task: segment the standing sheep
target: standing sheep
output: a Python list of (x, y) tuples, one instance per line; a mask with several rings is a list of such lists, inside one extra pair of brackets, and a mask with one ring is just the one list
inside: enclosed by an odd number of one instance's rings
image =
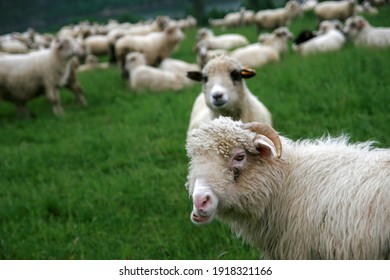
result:
[(293, 141), (280, 136), (269, 126), (263, 124), (235, 122), (228, 118), (220, 118), (188, 133), (186, 147), (189, 160), (189, 172), (186, 185), (193, 201), (193, 209), (190, 219), (196, 224), (207, 224), (216, 218), (228, 224), (234, 233), (263, 253), (267, 259), (390, 259), (390, 149), (373, 149), (369, 143), (349, 144), (346, 137), (311, 140)]
[(255, 15), (254, 20), (257, 26), (258, 31), (265, 29), (274, 29), (278, 27), (287, 26), (291, 20), (298, 16), (300, 12), (300, 3), (294, 0), (291, 0), (286, 3), (285, 7), (276, 9), (262, 10), (258, 11)]
[(353, 16), (355, 14), (356, 0), (344, 0), (340, 1), (326, 1), (318, 3), (314, 9), (315, 14), (319, 23), (324, 20), (332, 20), (336, 19), (344, 21), (349, 17)]
[(40, 50), (26, 54), (14, 55), (8, 55), (0, 56), (0, 98), (7, 101), (14, 103), (20, 113), (27, 115), (31, 115), (25, 106), (27, 102), (41, 94), (45, 94), (47, 98), (51, 103), (53, 107), (53, 111), (55, 115), (63, 115), (63, 109), (60, 103), (60, 99), (58, 89), (62, 85), (68, 64), (73, 57), (82, 51), (75, 46), (73, 41), (69, 39), (60, 39), (53, 43), (50, 49)]
[(236, 120), (242, 120), (243, 122), (258, 121), (271, 124), (271, 115), (267, 108), (253, 95), (247, 87), (245, 81), (243, 80), (255, 76), (255, 71), (251, 69), (243, 67), (241, 63), (235, 59), (222, 55), (211, 59), (206, 65), (201, 72), (197, 71), (188, 72), (188, 77), (196, 81), (202, 81), (203, 86), (202, 91), (195, 100), (190, 117), (189, 131), (200, 126), (202, 123), (211, 121), (211, 120), (220, 116), (229, 116)]
[(115, 45), (115, 49), (116, 57), (118, 58), (123, 77), (127, 77), (127, 74), (124, 68), (126, 56), (129, 52), (139, 52), (144, 53), (147, 65), (151, 65), (154, 66), (158, 64), (165, 58), (169, 57), (173, 51), (179, 44), (184, 39), (184, 35), (181, 29), (175, 25), (171, 25), (161, 32), (153, 32), (146, 35), (130, 35), (120, 38)]
[(357, 46), (372, 47), (383, 48), (390, 47), (390, 27), (374, 27), (369, 24), (364, 18), (360, 16), (348, 18), (345, 24), (344, 31), (348, 38), (352, 40)]

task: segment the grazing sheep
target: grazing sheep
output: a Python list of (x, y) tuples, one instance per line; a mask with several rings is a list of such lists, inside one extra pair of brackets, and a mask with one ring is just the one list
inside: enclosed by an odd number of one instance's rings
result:
[(63, 109), (60, 103), (60, 98), (58, 88), (62, 85), (67, 68), (70, 61), (74, 56), (80, 53), (80, 49), (76, 47), (73, 41), (69, 39), (59, 39), (53, 43), (50, 49), (41, 50), (25, 54), (0, 56), (0, 99), (14, 103), (20, 113), (29, 116), (31, 115), (25, 106), (27, 102), (41, 94), (45, 94), (47, 98), (51, 103), (53, 107), (53, 111), (55, 115), (63, 115)]
[(344, 21), (349, 17), (353, 16), (355, 13), (356, 0), (344, 0), (340, 1), (326, 1), (318, 3), (314, 9), (315, 14), (319, 23), (324, 20), (332, 20), (336, 19)]
[(390, 47), (390, 27), (374, 27), (369, 24), (363, 17), (359, 16), (354, 17), (348, 18), (345, 24), (344, 31), (348, 38), (352, 40), (356, 45), (361, 46), (368, 47), (385, 48)]
[(181, 29), (175, 25), (171, 25), (161, 32), (153, 32), (143, 36), (139, 35), (134, 35), (124, 36), (117, 41), (115, 45), (115, 49), (116, 57), (118, 58), (123, 77), (127, 77), (127, 74), (124, 68), (126, 55), (130, 52), (140, 52), (144, 53), (147, 65), (157, 65), (165, 58), (169, 57), (172, 52), (184, 38), (184, 35)]
[(183, 75), (178, 75), (173, 72), (164, 70), (147, 65), (145, 57), (143, 53), (136, 52), (132, 52), (128, 54), (127, 53), (125, 67), (129, 75), (128, 79), (129, 79), (131, 89), (136, 92), (140, 92), (146, 89), (154, 91), (172, 90), (176, 91), (180, 90), (189, 84), (185, 82), (188, 78)]
[(237, 60), (224, 55), (211, 59), (206, 65), (201, 72), (197, 71), (188, 72), (188, 77), (196, 81), (202, 81), (203, 89), (195, 101), (192, 109), (188, 131), (198, 127), (202, 124), (220, 116), (229, 116), (236, 120), (241, 120), (245, 122), (256, 121), (260, 121), (266, 123), (271, 124), (271, 115), (267, 108), (253, 95), (247, 87), (245, 81), (243, 80), (255, 76), (255, 71), (245, 67)]
[(202, 29), (199, 29), (196, 36), (197, 41), (198, 43), (201, 39), (207, 42), (209, 49), (223, 49), (227, 50), (247, 45), (249, 43), (248, 39), (244, 36), (240, 34), (223, 34), (218, 36), (214, 35), (213, 31), (209, 29), (205, 28), (200, 28)]
[(278, 135), (270, 126), (259, 123), (243, 123), (222, 117), (188, 133), (186, 147), (189, 163), (189, 172), (186, 186), (193, 201), (193, 209), (190, 219), (196, 224), (206, 224), (217, 218), (230, 226), (233, 233), (260, 251), (268, 259), (390, 259), (390, 149), (374, 149), (370, 142), (358, 144), (349, 144), (347, 137), (294, 141)]
[(265, 10), (261, 10), (256, 13), (254, 20), (257, 26), (258, 30), (265, 29), (274, 29), (283, 26), (287, 26), (291, 20), (298, 16), (300, 12), (300, 6), (299, 2), (293, 0), (286, 3), (285, 7), (276, 9)]
[(318, 35), (315, 37), (302, 43), (297, 45), (293, 45), (293, 49), (303, 56), (309, 55), (311, 54), (327, 52), (336, 51), (340, 49), (345, 45), (346, 39), (343, 33), (339, 30), (340, 28), (337, 22), (323, 21), (320, 25)]

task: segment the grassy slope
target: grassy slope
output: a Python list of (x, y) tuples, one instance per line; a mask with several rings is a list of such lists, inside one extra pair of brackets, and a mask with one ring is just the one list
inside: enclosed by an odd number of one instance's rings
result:
[[(80, 82), (90, 103), (87, 108), (80, 109), (69, 92), (65, 91), (61, 94), (67, 115), (60, 120), (52, 116), (51, 108), (43, 98), (32, 101), (28, 106), (39, 116), (33, 120), (17, 119), (13, 106), (5, 103), (0, 104), (0, 125), (3, 136), (0, 141), (0, 259), (256, 259), (261, 256), (232, 235), (227, 227), (219, 222), (203, 227), (195, 227), (188, 218), (192, 207), (184, 186), (187, 170), (187, 160), (184, 149), (186, 131), (192, 104), (200, 89), (200, 84), (178, 93), (167, 92), (136, 95), (127, 89), (116, 69), (79, 74)], [(301, 58), (292, 52), (286, 54), (281, 62), (258, 70), (258, 75), (247, 82), (249, 87), (267, 106), (273, 114), (275, 129), (294, 139), (318, 137), (326, 133), (337, 135), (344, 132), (349, 134), (353, 141), (376, 140), (379, 146), (389, 146), (390, 100), (390, 50), (362, 50), (349, 45), (340, 52)], [(196, 30), (192, 30), (174, 56), (189, 61), (196, 60), (191, 50)], [(290, 28), (295, 34), (304, 27), (314, 27), (313, 18), (309, 16), (295, 22)], [(390, 8), (386, 8), (378, 17), (372, 19), (373, 25), (389, 25)], [(256, 40), (255, 28), (249, 27), (228, 30), (245, 34), (252, 42)]]

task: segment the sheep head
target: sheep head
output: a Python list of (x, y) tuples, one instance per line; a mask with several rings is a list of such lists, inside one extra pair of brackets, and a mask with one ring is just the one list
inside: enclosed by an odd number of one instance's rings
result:
[[(275, 164), (280, 163), (281, 151), (281, 143), (277, 133), (268, 125), (257, 123), (244, 124), (225, 117), (221, 117), (189, 132), (186, 147), (190, 161), (187, 187), (193, 202), (193, 210), (191, 214), (191, 220), (196, 224), (206, 224), (212, 221), (217, 214), (221, 219), (244, 215), (261, 215), (268, 204), (273, 192), (270, 186), (269, 171), (262, 171), (267, 170)], [(264, 172), (269, 175), (263, 176)], [(270, 176), (279, 177), (274, 175)]]
[(363, 17), (359, 16), (354, 16), (356, 17), (351, 17), (346, 20), (345, 25), (343, 29), (343, 31), (349, 38), (354, 39), (358, 36), (365, 27), (369, 25), (368, 23)]
[(216, 112), (220, 115), (230, 116), (230, 113), (240, 107), (238, 104), (244, 98), (246, 85), (243, 79), (247, 79), (255, 76), (256, 72), (250, 68), (244, 67), (241, 63), (234, 59), (224, 55), (220, 55), (213, 58), (207, 63), (201, 72), (197, 71), (192, 71), (187, 73), (187, 77), (193, 80), (202, 82), (203, 86), (203, 91), (206, 103), (212, 111)]

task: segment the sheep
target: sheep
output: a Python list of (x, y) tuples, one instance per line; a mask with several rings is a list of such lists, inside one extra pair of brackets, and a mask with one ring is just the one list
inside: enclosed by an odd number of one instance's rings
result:
[(251, 44), (247, 46), (233, 50), (229, 55), (239, 61), (244, 65), (251, 67), (257, 68), (262, 66), (270, 62), (279, 62), (281, 54), (287, 51), (288, 47), (288, 42), (292, 37), (292, 33), (285, 27), (281, 27), (276, 29), (270, 34), (259, 34), (259, 43)]
[(163, 59), (168, 57), (184, 38), (184, 34), (180, 28), (175, 25), (171, 25), (162, 32), (153, 32), (143, 36), (130, 35), (120, 38), (115, 45), (115, 50), (116, 56), (119, 60), (119, 65), (122, 71), (122, 77), (128, 77), (124, 67), (126, 55), (130, 52), (140, 52), (144, 53), (147, 65), (158, 65)]
[(177, 91), (183, 89), (187, 85), (186, 80), (187, 78), (183, 75), (178, 75), (171, 71), (167, 71), (147, 65), (145, 55), (139, 52), (132, 52), (127, 54), (126, 59), (125, 68), (129, 74), (128, 78), (130, 85), (131, 89), (137, 93), (146, 90), (158, 91), (171, 90)]
[(45, 93), (47, 99), (51, 102), (54, 114), (58, 116), (64, 114), (63, 109), (60, 103), (60, 99), (58, 89), (63, 81), (67, 70), (68, 64), (73, 57), (81, 52), (79, 48), (75, 46), (74, 42), (69, 39), (59, 39), (53, 43), (50, 49), (35, 51), (27, 54), (9, 55), (0, 56), (0, 99), (14, 103), (19, 112), (26, 116), (32, 116), (25, 106), (27, 102), (41, 94)]
[(354, 42), (357, 46), (369, 47), (384, 48), (390, 47), (390, 27), (374, 27), (369, 24), (363, 17), (359, 16), (355, 16), (347, 19), (343, 30), (347, 37)]
[(86, 49), (87, 54), (96, 55), (98, 56), (103, 55), (108, 55), (109, 53), (109, 43), (108, 36), (104, 35), (93, 35), (88, 37), (84, 40), (84, 44)]
[(109, 68), (109, 63), (107, 62), (99, 62), (98, 58), (95, 56), (90, 54), (89, 56), (88, 54), (85, 60), (85, 64), (79, 65), (78, 64), (77, 71), (78, 72), (83, 72), (96, 69), (105, 69)]
[(7, 36), (5, 37), (0, 38), (0, 51), (7, 53), (14, 54), (23, 54), (29, 52), (29, 50), (26, 44), (17, 39)]
[(228, 54), (228, 50), (222, 49), (210, 49), (210, 45), (209, 41), (205, 40), (200, 40), (195, 46), (195, 50), (197, 54), (196, 59), (197, 65), (202, 69), (210, 59), (216, 56), (224, 54)]
[(315, 14), (319, 23), (324, 20), (332, 20), (336, 19), (344, 21), (349, 17), (353, 16), (355, 14), (356, 0), (344, 0), (340, 1), (326, 1), (318, 3), (314, 9)]
[(287, 26), (291, 20), (298, 16), (300, 12), (300, 6), (299, 2), (293, 0), (286, 3), (285, 7), (276, 9), (265, 10), (261, 10), (256, 13), (254, 20), (257, 26), (258, 30), (265, 29), (274, 29), (283, 26)]
[(255, 71), (242, 65), (238, 60), (225, 55), (221, 55), (210, 60), (205, 66), (202, 71), (194, 71), (188, 72), (188, 77), (193, 80), (198, 81), (202, 81), (202, 91), (198, 96), (193, 104), (188, 131), (198, 127), (204, 122), (208, 122), (219, 116), (229, 116), (236, 120), (241, 120), (245, 122), (255, 121), (259, 121), (270, 124), (272, 123), (271, 114), (265, 106), (251, 93), (243, 79), (254, 77), (256, 73)]
[(320, 25), (318, 35), (311, 39), (297, 45), (293, 45), (293, 50), (297, 51), (300, 55), (305, 56), (312, 54), (319, 53), (335, 51), (339, 50), (346, 44), (346, 39), (343, 33), (339, 30), (340, 28), (337, 22), (326, 21), (322, 21)]
[(295, 141), (281, 136), (270, 126), (260, 123), (245, 123), (221, 117), (187, 134), (186, 150), (189, 161), (189, 168), (186, 186), (192, 199), (193, 209), (190, 216), (193, 223), (200, 225), (210, 223), (216, 218), (229, 225), (233, 233), (261, 252), (266, 259), (390, 259), (390, 149), (372, 148), (372, 142), (350, 144), (346, 136), (334, 138), (324, 137), (320, 139)]
[(207, 42), (209, 49), (223, 49), (227, 50), (243, 46), (248, 45), (249, 43), (248, 39), (244, 36), (240, 34), (223, 34), (218, 36), (214, 35), (213, 31), (207, 28), (202, 28), (197, 31), (196, 39), (198, 43), (201, 39)]

